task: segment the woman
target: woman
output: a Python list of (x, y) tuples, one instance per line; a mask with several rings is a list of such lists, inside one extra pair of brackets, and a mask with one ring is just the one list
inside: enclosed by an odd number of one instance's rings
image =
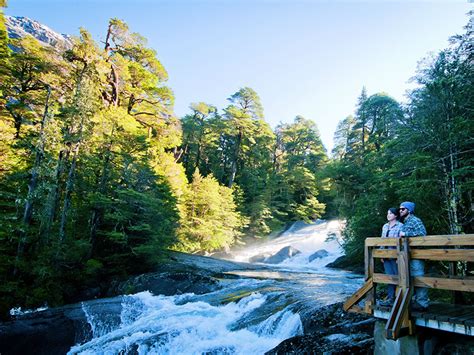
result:
[[(381, 238), (396, 238), (400, 237), (400, 232), (403, 225), (402, 223), (398, 221), (399, 217), (399, 210), (395, 208), (389, 208), (387, 212), (387, 218), (388, 222), (383, 225)], [(385, 273), (389, 275), (397, 275), (398, 271), (397, 264), (395, 259), (382, 259), (383, 265), (384, 265)], [(387, 291), (388, 295), (386, 300), (379, 304), (388, 306), (394, 303), (395, 295), (395, 285), (388, 285)]]

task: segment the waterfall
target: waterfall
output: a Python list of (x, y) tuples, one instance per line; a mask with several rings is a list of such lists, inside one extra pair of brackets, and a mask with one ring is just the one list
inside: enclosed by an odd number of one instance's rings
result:
[[(84, 302), (82, 307), (94, 337), (85, 343), (74, 345), (68, 354), (262, 354), (278, 345), (281, 341), (304, 333), (300, 313), (343, 300), (357, 289), (360, 284), (360, 277), (344, 271), (328, 269), (324, 266), (342, 254), (340, 243), (341, 221), (318, 221), (311, 224), (298, 222), (280, 236), (262, 243), (232, 251), (234, 261), (247, 261), (254, 256), (264, 253), (271, 255), (288, 246), (298, 249), (300, 253), (277, 264), (262, 264), (255, 268), (230, 272), (245, 277), (237, 279), (232, 278), (220, 280), (222, 287), (216, 291), (198, 295), (190, 293), (172, 296), (154, 295), (148, 291), (122, 297), (120, 310), (112, 314), (97, 313)], [(309, 261), (311, 255), (323, 249), (322, 257)]]
[[(278, 264), (271, 266), (278, 269), (297, 271), (318, 271), (332, 272), (324, 267), (343, 254), (341, 243), (341, 232), (344, 222), (339, 220), (332, 220), (327, 222), (322, 220), (318, 220), (310, 225), (303, 222), (296, 222), (284, 233), (279, 237), (254, 245), (237, 250), (232, 252), (233, 260), (243, 262), (247, 262), (257, 255), (264, 255), (268, 256), (273, 255), (283, 248), (290, 246), (301, 252), (301, 253)], [(326, 250), (327, 256), (310, 261), (309, 257), (319, 250)]]
[(257, 292), (234, 302), (221, 305), (213, 305), (196, 299), (192, 293), (178, 296), (154, 296), (147, 291), (138, 294), (124, 297), (123, 308), (120, 318), (122, 324), (107, 332), (103, 326), (104, 322), (90, 314), (88, 319), (93, 329), (100, 329), (89, 342), (72, 347), (68, 354), (110, 354), (127, 353), (150, 354), (200, 354), (204, 353), (261, 354), (279, 344), (282, 340), (295, 335), (302, 334), (302, 325), (299, 315), (287, 309), (274, 313), (261, 322), (253, 324), (260, 309), (267, 301), (267, 296)]

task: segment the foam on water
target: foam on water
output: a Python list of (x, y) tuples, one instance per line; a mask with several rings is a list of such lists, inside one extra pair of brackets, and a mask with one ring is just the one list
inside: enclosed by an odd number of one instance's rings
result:
[[(265, 253), (272, 255), (288, 245), (301, 251), (301, 253), (278, 264), (252, 270), (239, 270), (231, 273), (247, 277), (243, 279), (228, 279), (221, 282), (221, 289), (202, 295), (186, 294), (174, 296), (156, 296), (146, 292), (123, 297), (121, 316), (109, 317), (96, 315), (83, 304), (83, 309), (91, 326), (93, 337), (89, 342), (72, 347), (69, 354), (124, 354), (128, 353), (149, 354), (262, 354), (278, 345), (282, 341), (303, 332), (300, 316), (292, 311), (303, 304), (317, 307), (343, 300), (360, 286), (360, 281), (349, 276), (347, 272), (329, 269), (324, 266), (341, 255), (340, 236), (342, 221), (320, 221), (310, 224), (296, 223), (280, 237), (233, 252), (236, 261), (247, 261), (253, 256)], [(309, 256), (321, 249), (327, 250), (328, 256), (309, 262)]]
[[(107, 332), (94, 332), (94, 338), (85, 344), (74, 346), (68, 354), (109, 354), (126, 353), (132, 350), (142, 354), (199, 354), (206, 353), (261, 354), (276, 346), (284, 339), (302, 333), (302, 324), (299, 316), (288, 309), (277, 312), (258, 324), (245, 324), (236, 330), (232, 330), (251, 313), (257, 311), (266, 301), (266, 296), (256, 292), (236, 302), (232, 302), (225, 305), (214, 306), (202, 301), (186, 301), (193, 298), (192, 294), (177, 296), (154, 296), (147, 291), (135, 295), (124, 297), (120, 326)], [(93, 329), (101, 327), (98, 320), (93, 317), (88, 317)]]
[[(344, 222), (339, 220), (324, 221), (319, 220), (308, 225), (302, 222), (296, 222), (286, 231), (279, 237), (265, 242), (258, 245), (254, 245), (232, 253), (236, 261), (248, 262), (251, 257), (258, 255), (273, 255), (286, 246), (290, 246), (300, 251), (301, 253), (280, 263), (272, 266), (278, 269), (292, 271), (318, 272), (323, 270), (328, 273), (332, 272), (324, 267), (344, 253), (341, 247), (341, 232)], [(309, 258), (312, 254), (321, 249), (328, 251), (328, 256), (322, 258), (318, 258), (310, 262)]]

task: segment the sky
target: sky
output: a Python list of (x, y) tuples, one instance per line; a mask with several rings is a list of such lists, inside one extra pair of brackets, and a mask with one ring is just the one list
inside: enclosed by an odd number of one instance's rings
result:
[(175, 93), (175, 112), (179, 117), (189, 113), (189, 103), (202, 101), (216, 106), (221, 110), (228, 105), (227, 98), (243, 87), (251, 87), (259, 94), (264, 108), (265, 119), (273, 128), (280, 123), (291, 123), (298, 114), (317, 122), (324, 145), (330, 151), (333, 145), (333, 135), (338, 122), (354, 112), (358, 96), (365, 85), (369, 95), (383, 91), (401, 102), (406, 101), (406, 91), (415, 85), (409, 80), (415, 75), (420, 59), (447, 47), (449, 36), (461, 33), (468, 20), (467, 11), (474, 9), (473, 2), (469, 0), (377, 0), (154, 0), (9, 0), (5, 13), (14, 16), (25, 16), (41, 22), (57, 32), (77, 35), (81, 26), (89, 30), (97, 41), (104, 41), (109, 19), (114, 17), (124, 20), (133, 32), (137, 32), (146, 38), (169, 74), (168, 84)]

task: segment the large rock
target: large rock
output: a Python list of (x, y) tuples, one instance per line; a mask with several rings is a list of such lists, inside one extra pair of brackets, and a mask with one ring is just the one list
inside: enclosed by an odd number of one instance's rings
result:
[(88, 322), (88, 316), (86, 312), (107, 320), (107, 324), (118, 327), (121, 321), (120, 316), (122, 308), (122, 296), (104, 300), (89, 301), (86, 306), (80, 303), (17, 316), (11, 321), (0, 323), (0, 354), (53, 354), (66, 354), (72, 346), (79, 343), (83, 343), (91, 339), (93, 335), (93, 330)]
[(326, 267), (340, 269), (351, 271), (355, 273), (361, 274), (365, 274), (364, 265), (362, 265), (364, 264), (356, 263), (348, 257), (344, 255), (332, 262), (326, 265)]
[(283, 261), (301, 253), (300, 251), (296, 249), (291, 246), (288, 246), (283, 248), (275, 254), (269, 257), (263, 261), (264, 263), (273, 264), (277, 264), (283, 262)]
[(310, 255), (308, 259), (311, 263), (313, 260), (323, 258), (328, 256), (330, 254), (325, 249), (321, 249)]
[(214, 291), (222, 287), (216, 278), (194, 272), (162, 272), (160, 273), (150, 273), (137, 276), (123, 282), (113, 285), (109, 291), (109, 295), (137, 293), (137, 292), (148, 291), (156, 295), (163, 295), (167, 296), (185, 293), (203, 294)]
[(283, 341), (276, 347), (265, 354), (365, 354), (372, 353), (374, 344), (373, 335), (373, 331), (375, 319), (363, 315), (343, 312), (342, 303), (338, 303), (317, 309), (308, 308), (300, 312), (304, 330), (304, 335), (291, 338)]
[(258, 254), (249, 258), (249, 262), (251, 263), (255, 263), (260, 262), (258, 263), (264, 262), (267, 258), (271, 257), (271, 254), (269, 253), (261, 253), (263, 254)]

